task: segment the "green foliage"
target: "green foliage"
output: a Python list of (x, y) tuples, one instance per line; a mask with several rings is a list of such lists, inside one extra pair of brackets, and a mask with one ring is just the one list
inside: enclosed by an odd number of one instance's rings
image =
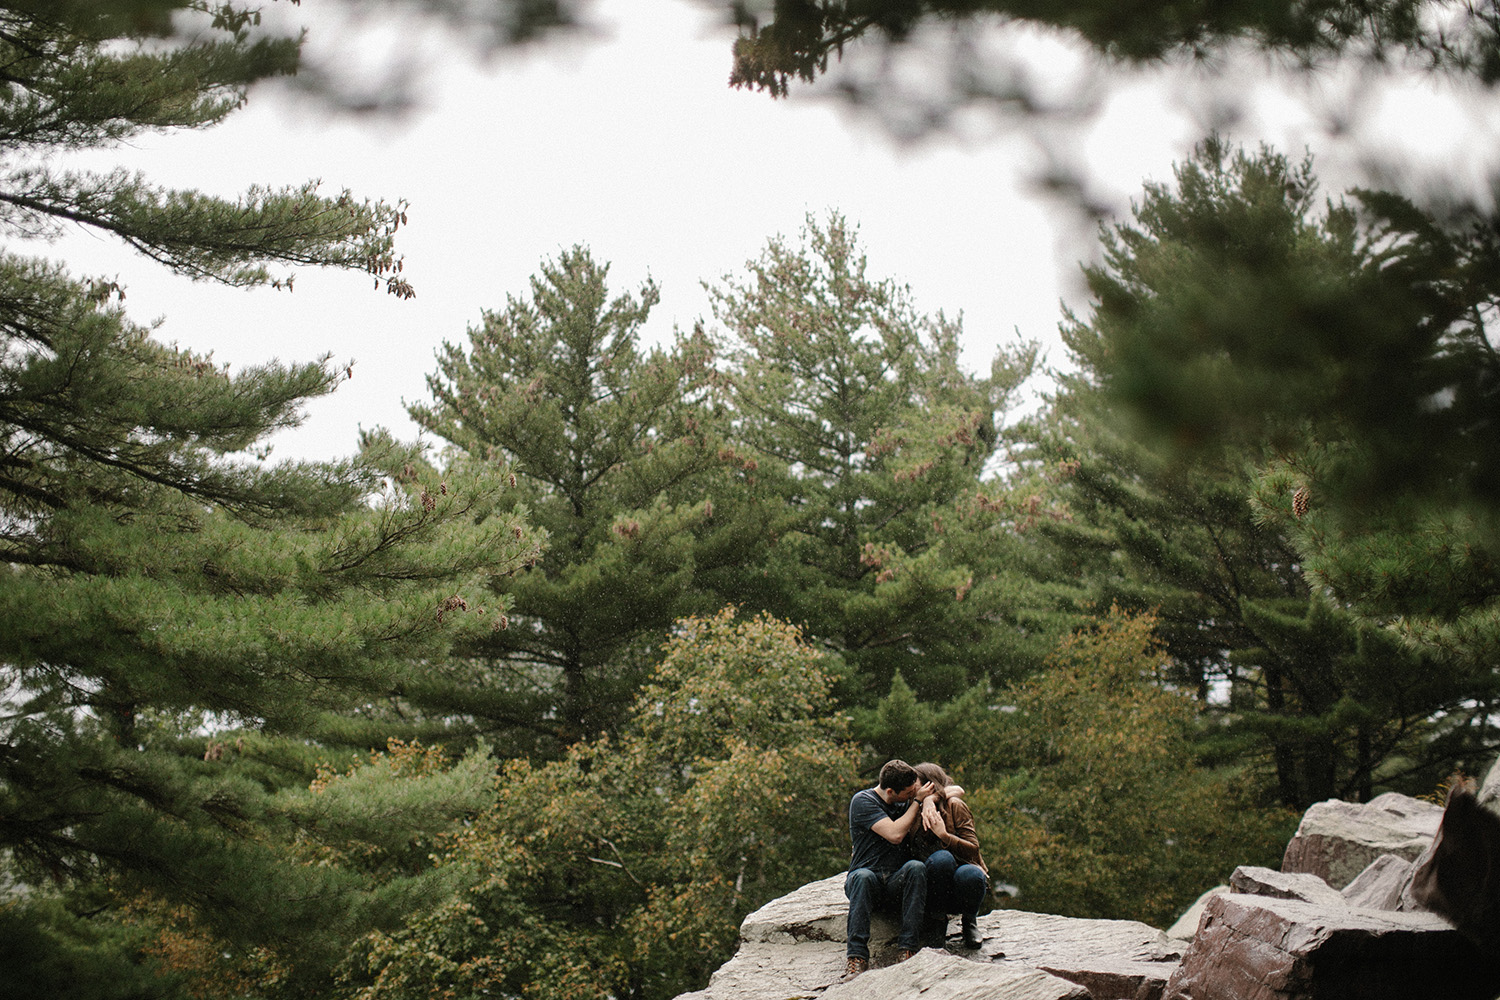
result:
[(1391, 193), (1355, 191), (1359, 212), (1337, 203), (1318, 213), (1310, 161), (1295, 167), (1269, 149), (1253, 157), (1213, 139), (1178, 170), (1176, 186), (1149, 186), (1135, 226), (1116, 229), (1106, 267), (1090, 272), (1101, 319), (1111, 325), (1110, 392), (1154, 439), (1181, 448), (1211, 450), (1234, 441), (1268, 442), (1315, 493), (1329, 528), (1356, 533), (1374, 516), (1382, 521), (1428, 509), (1453, 510), (1484, 535), (1493, 528), (1494, 467), (1493, 392), (1496, 364), (1484, 320), (1496, 297), (1494, 221), (1478, 217), (1440, 218)]
[(682, 619), (664, 649), (663, 663), (639, 697), (621, 736), (577, 744), (560, 760), (538, 765), (515, 759), (502, 767), (495, 803), (471, 825), (453, 835), (437, 856), (439, 868), (463, 871), (467, 887), (428, 911), (412, 914), (401, 930), (368, 936), (345, 968), (347, 995), (368, 1000), (469, 996), (484, 987), (519, 996), (667, 998), (700, 986), (733, 949), (738, 922), (749, 910), (795, 886), (838, 870), (848, 854), (842, 814), (855, 781), (853, 751), (842, 742), (844, 721), (832, 713), (826, 657), (801, 642), (796, 629), (765, 617), (741, 621), (727, 608), (713, 617)]
[(615, 729), (650, 664), (643, 644), (692, 607), (696, 533), (714, 513), (703, 483), (720, 462), (702, 397), (707, 371), (707, 346), (697, 338), (684, 339), (667, 351), (638, 349), (639, 331), (659, 295), (649, 281), (637, 295), (608, 296), (607, 265), (596, 263), (586, 249), (578, 246), (543, 264), (527, 299), (510, 297), (504, 310), (486, 313), (482, 324), (469, 331), (469, 346), (444, 345), (437, 374), (428, 379), (434, 402), (410, 408), (414, 420), (454, 445), (449, 473), (496, 466), (515, 478), (514, 508), (548, 533), (549, 545), (527, 574), (497, 574), (491, 585), (512, 608), (513, 628), (493, 634), (473, 648), (482, 683), (501, 697), (489, 723), (521, 752), (557, 752), (572, 740)]
[(822, 715), (828, 711), (828, 695), (835, 678), (828, 656), (803, 643), (796, 628), (763, 615), (749, 621), (738, 621), (731, 607), (713, 616), (679, 619), (650, 681), (638, 693), (632, 733), (670, 767), (688, 767), (695, 759), (727, 757), (728, 741), (742, 741), (766, 748), (806, 746), (828, 738), (838, 726)]
[[(365, 888), (346, 872), (289, 867), (266, 833), (314, 820), (278, 803), (272, 792), (310, 777), (314, 746), (363, 745), (412, 728), (401, 716), (423, 711), (424, 661), (439, 655), (453, 638), (487, 633), (498, 618), (458, 596), (481, 566), (487, 573), (530, 557), (521, 523), (498, 517), (476, 526), (475, 517), (494, 508), (500, 484), (450, 494), (430, 504), (398, 491), (371, 507), (346, 496), (365, 474), (354, 468), (276, 470), (211, 462), (186, 433), (150, 437), (135, 457), (137, 434), (125, 432), (117, 449), (99, 429), (74, 420), (75, 432), (92, 434), (89, 446), (76, 448), (38, 435), (13, 466), (13, 486), (25, 477), (38, 489), (9, 497), (51, 495), (58, 506), (11, 503), (11, 517), (26, 509), (35, 531), (7, 542), (14, 568), (0, 592), (7, 625), (0, 633), (8, 698), (0, 772), (6, 847), (20, 879), (34, 885), (57, 878), (85, 880), (115, 871), (122, 883), (194, 905), (218, 931), (243, 941), (284, 942), (300, 936), (303, 955), (315, 954), (319, 933), (369, 919), (389, 903), (357, 903)], [(177, 380), (176, 367), (158, 362), (127, 368), (146, 395), (160, 379)], [(215, 394), (256, 397), (255, 374), (232, 379), (214, 374)], [(202, 486), (249, 509), (244, 517), (195, 495)], [(335, 500), (344, 491), (344, 512), (297, 513)], [(204, 471), (196, 481), (179, 472), (181, 466)], [(96, 361), (74, 355), (81, 373)], [(296, 503), (278, 499), (295, 487)]]
[(0, 132), (5, 148), (0, 164), (0, 229), (13, 235), (52, 236), (72, 222), (105, 232), (179, 273), (241, 286), (290, 283), (290, 277), (270, 270), (275, 265), (333, 266), (363, 270), (402, 298), (413, 294), (394, 250), (394, 233), (405, 220), (404, 206), (359, 200), (346, 191), (332, 197), (318, 195), (316, 182), (285, 188), (255, 187), (235, 202), (191, 191), (160, 189), (138, 175), (117, 171), (101, 175), (54, 169), (49, 160), (57, 150), (110, 147), (151, 130), (211, 126), (240, 106), (252, 82), (296, 72), (299, 44), (294, 38), (250, 37), (245, 28), (254, 15), (226, 3), (216, 10), (212, 29), (162, 44), (153, 36), (170, 35), (171, 12), (200, 9), (205, 5), (184, 1), (157, 4), (149, 17), (119, 16), (93, 5), (10, 5), (0, 13), (0, 51), (7, 66), (7, 86), (0, 94)]
[(971, 791), (968, 798), (996, 878), (1019, 884), (1025, 908), (1067, 915), (1140, 920), (1164, 927), (1207, 887), (1224, 882), (1236, 864), (1275, 864), (1297, 819), (1293, 813), (1257, 807), (1238, 778), (1198, 767), (1193, 750), (1197, 713), (1193, 698), (1163, 683), (1167, 658), (1148, 616), (1128, 616), (1117, 611), (1062, 644), (1044, 672), (1002, 694), (1005, 711), (991, 713), (990, 738), (970, 757), (969, 765), (998, 778)]
[(1133, 60), (1154, 60), (1176, 53), (1202, 58), (1246, 41), (1265, 51), (1289, 53), (1310, 62), (1345, 51), (1377, 59), (1405, 51), (1418, 55), (1425, 63), (1451, 66), (1490, 82), (1500, 75), (1500, 39), (1491, 13), (1472, 9), (1462, 25), (1443, 24), (1440, 19), (1420, 16), (1421, 0), (1382, 0), (1355, 3), (1344, 0), (1240, 0), (1228, 4), (1162, 3), (1125, 8), (1105, 0), (1064, 3), (1008, 0), (795, 0), (776, 4), (764, 21), (741, 4), (733, 8), (744, 30), (735, 45), (731, 83), (784, 95), (792, 78), (810, 81), (826, 71), (829, 61), (858, 39), (889, 44), (903, 42), (923, 24), (979, 22), (989, 19), (1027, 22), (1074, 32), (1105, 53)]
[(894, 759), (931, 760), (939, 757), (935, 750), (938, 714), (934, 707), (919, 700), (899, 671), (893, 676), (889, 693), (871, 709), (856, 709), (853, 715), (855, 730), (861, 740), (871, 746), (871, 759), (882, 762)]
[[(1488, 722), (1495, 681), (1487, 665), (1496, 642), (1485, 624), (1495, 588), (1483, 514), (1465, 494), (1477, 473), (1472, 443), (1455, 443), (1468, 470), (1417, 496), (1423, 475), (1375, 486), (1408, 448), (1428, 449), (1431, 474), (1448, 462), (1432, 430), (1446, 415), (1423, 422), (1404, 401), (1419, 383), (1430, 396), (1438, 384), (1422, 373), (1432, 330), (1457, 314), (1452, 290), (1470, 283), (1436, 259), (1458, 265), (1460, 254), (1436, 254), (1423, 238), (1394, 235), (1386, 221), (1332, 203), (1319, 213), (1310, 161), (1295, 166), (1269, 149), (1252, 156), (1210, 139), (1177, 172), (1177, 184), (1149, 186), (1132, 223), (1107, 232), (1105, 263), (1086, 272), (1097, 304), (1063, 331), (1080, 369), (1035, 437), (1042, 456), (1071, 467), (1066, 494), (1079, 522), (1046, 529), (1069, 550), (1085, 553), (1083, 579), (1096, 600), (1161, 611), (1168, 646), (1205, 697), (1216, 678), (1233, 684), (1226, 734), (1249, 736), (1272, 767), (1281, 800), (1300, 806), (1331, 796), (1368, 798), (1378, 784), (1412, 792), (1430, 786), (1456, 764), (1472, 768), (1493, 741)], [(1406, 437), (1367, 416), (1389, 404), (1409, 416)], [(1483, 438), (1481, 420), (1463, 438)], [(1477, 334), (1460, 323), (1459, 342)], [(1374, 372), (1392, 370), (1376, 389)]]
[(1467, 488), (1493, 497), (1487, 451), (1493, 435), (1473, 432), (1488, 425), (1487, 382), (1493, 361), (1482, 330), (1494, 255), (1485, 232), (1446, 232), (1438, 222), (1395, 195), (1355, 192), (1360, 212), (1338, 202), (1319, 211), (1310, 159), (1296, 165), (1268, 148), (1253, 156), (1211, 137), (1176, 172), (1175, 185), (1149, 185), (1133, 226), (1116, 226), (1107, 236), (1106, 265), (1089, 271), (1098, 324), (1108, 324), (1110, 392), (1152, 437), (1178, 448), (1212, 450), (1238, 441), (1267, 442), (1283, 453), (1311, 439), (1343, 453), (1327, 454), (1318, 483), (1321, 496), (1334, 495), (1344, 504), (1434, 488)]
[[(254, 455), (269, 434), (299, 422), (306, 402), (333, 390), (344, 376), (324, 359), (298, 364), (269, 363), (231, 372), (203, 356), (160, 344), (123, 312), (124, 289), (5, 249), (0, 259), (0, 556), (9, 568), (0, 581), (0, 835), (7, 881), (22, 887), (18, 911), (46, 921), (5, 979), (57, 982), (77, 972), (76, 995), (127, 987), (149, 966), (120, 907), (138, 898), (236, 952), (296, 944), (301, 987), (318, 980), (341, 941), (402, 909), (403, 885), (378, 885), (356, 867), (304, 865), (286, 846), (321, 821), (280, 796), (310, 780), (317, 756), (383, 745), (387, 736), (447, 727), (431, 714), (429, 663), (444, 658), (450, 642), (486, 633), (499, 618), (479, 606), (478, 576), (515, 570), (536, 552), (522, 522), (499, 509), (506, 482), (475, 477), (451, 492), (384, 485), (369, 463), (259, 465)], [(291, 286), (289, 267), (311, 265), (360, 270), (397, 295), (411, 295), (392, 245), (402, 206), (317, 195), (315, 185), (252, 189), (236, 200), (156, 187), (141, 177), (59, 171), (59, 154), (125, 142), (157, 129), (210, 126), (240, 105), (251, 83), (296, 69), (297, 42), (250, 37), (254, 14), (228, 5), (165, 2), (132, 8), (82, 3), (8, 5), (0, 14), (6, 84), (0, 92), (0, 229), (6, 238), (47, 237), (75, 223), (111, 236), (178, 273), (237, 286)], [(173, 34), (173, 14), (201, 14), (192, 36)]]
[(997, 355), (988, 378), (963, 373), (958, 362), (959, 323), (916, 313), (907, 289), (870, 277), (853, 228), (835, 214), (823, 225), (809, 218), (799, 247), (774, 238), (741, 278), (729, 277), (710, 291), (728, 371), (731, 449), (739, 464), (724, 517), (758, 556), (733, 563), (732, 570), (700, 577), (725, 596), (799, 624), (842, 655), (851, 668), (849, 700), (871, 702), (899, 670), (924, 700), (952, 697), (977, 679), (1017, 671), (1019, 658), (1007, 630), (992, 627), (1008, 615), (993, 513), (979, 500), (979, 484), (1012, 393), (1032, 370), (1036, 349), (1028, 344)]
[(5, 981), (0, 984), (0, 996), (16, 1000), (33, 997), (67, 997), (82, 1000), (127, 1000), (144, 996), (172, 998), (189, 996), (172, 972), (146, 955), (150, 944), (147, 934), (138, 928), (81, 914), (98, 906), (98, 898), (82, 899), (47, 895), (11, 897), (0, 902), (0, 969), (5, 969)]

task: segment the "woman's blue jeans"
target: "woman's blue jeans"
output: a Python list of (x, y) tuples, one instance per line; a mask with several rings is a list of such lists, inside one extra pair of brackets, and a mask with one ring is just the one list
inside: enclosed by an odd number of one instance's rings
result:
[(939, 850), (930, 855), (926, 862), (927, 912), (933, 915), (962, 914), (971, 916), (976, 914), (988, 888), (987, 877), (983, 869), (973, 864), (960, 864), (949, 850)]
[(849, 905), (846, 933), (846, 954), (850, 957), (869, 958), (870, 915), (875, 908), (899, 910), (901, 920), (901, 931), (897, 941), (901, 948), (915, 951), (920, 948), (921, 930), (927, 896), (927, 869), (923, 862), (913, 860), (905, 863), (898, 871), (884, 875), (867, 868), (853, 869), (846, 874), (845, 890)]

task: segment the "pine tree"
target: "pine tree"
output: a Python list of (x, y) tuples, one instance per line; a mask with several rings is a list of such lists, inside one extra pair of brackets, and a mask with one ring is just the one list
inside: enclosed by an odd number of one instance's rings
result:
[(731, 522), (765, 549), (764, 556), (706, 580), (726, 597), (803, 625), (811, 636), (840, 652), (854, 670), (854, 698), (863, 701), (886, 691), (898, 669), (923, 700), (952, 698), (973, 682), (1019, 668), (1007, 630), (993, 627), (1011, 613), (991, 558), (969, 543), (990, 515), (980, 485), (1012, 394), (1033, 368), (1034, 348), (1025, 345), (998, 354), (988, 378), (963, 373), (958, 362), (959, 323), (917, 313), (905, 288), (870, 277), (853, 228), (835, 214), (823, 225), (809, 218), (800, 248), (774, 238), (741, 278), (729, 277), (711, 291), (721, 347), (729, 367), (732, 448), (740, 464)]
[[(375, 469), (355, 462), (261, 466), (251, 456), (269, 433), (299, 422), (304, 401), (331, 391), (345, 375), (327, 361), (254, 366), (232, 373), (203, 356), (160, 344), (124, 314), (121, 288), (6, 249), (0, 254), (0, 553), (9, 567), (0, 583), (0, 838), (7, 881), (24, 887), (6, 906), (9, 922), (48, 912), (54, 890), (97, 928), (116, 893), (143, 892), (193, 909), (228, 940), (302, 947), (312, 974), (338, 934), (390, 917), (396, 905), (351, 870), (299, 864), (277, 846), (312, 825), (282, 806), (280, 791), (306, 785), (318, 756), (381, 744), (423, 706), (409, 696), (427, 683), (424, 663), (441, 658), (452, 638), (486, 632), (497, 619), (473, 585), (475, 575), (518, 567), (534, 548), (519, 522), (493, 516), (506, 484), (475, 481), (461, 493), (382, 487)], [(158, 188), (139, 177), (57, 171), (49, 161), (58, 151), (115, 145), (148, 130), (211, 125), (240, 105), (250, 82), (296, 68), (296, 42), (248, 38), (253, 13), (223, 6), (192, 40), (169, 36), (172, 13), (201, 5), (165, 3), (128, 9), (96, 4), (12, 4), (0, 13), (0, 48), (7, 70), (0, 97), (0, 228), (9, 238), (42, 236), (73, 222), (97, 229), (181, 274), (242, 286), (288, 283), (295, 264), (361, 269), (396, 295), (410, 295), (391, 243), (403, 209), (303, 187), (252, 190), (238, 201)], [(30, 953), (6, 977), (57, 973), (63, 983), (118, 987), (103, 951), (82, 947), (98, 969)]]
[[(1368, 797), (1377, 786), (1424, 789), (1485, 745), (1493, 681), (1472, 650), (1404, 638), (1390, 616), (1396, 604), (1375, 604), (1357, 581), (1380, 579), (1429, 607), (1461, 608), (1484, 587), (1483, 549), (1462, 549), (1446, 575), (1428, 572), (1452, 536), (1394, 531), (1380, 515), (1338, 536), (1302, 485), (1323, 483), (1334, 498), (1372, 467), (1340, 463), (1376, 448), (1348, 439), (1348, 416), (1261, 420), (1262, 394), (1307, 393), (1335, 406), (1361, 362), (1340, 366), (1307, 356), (1333, 341), (1368, 345), (1364, 358), (1410, 356), (1392, 331), (1417, 316), (1406, 268), (1357, 230), (1354, 212), (1339, 203), (1318, 214), (1311, 162), (1294, 165), (1275, 152), (1234, 153), (1215, 139), (1178, 169), (1176, 185), (1150, 185), (1134, 219), (1107, 232), (1105, 263), (1086, 272), (1096, 301), (1089, 315), (1063, 331), (1081, 371), (1067, 382), (1051, 431), (1041, 436), (1044, 454), (1073, 465), (1071, 503), (1081, 528), (1053, 530), (1066, 547), (1096, 552), (1089, 573), (1098, 600), (1159, 609), (1167, 645), (1205, 693), (1212, 678), (1231, 682), (1230, 717), (1266, 751), (1283, 802), (1301, 806), (1326, 796)], [(1362, 514), (1377, 515), (1382, 506), (1371, 493), (1357, 504)], [(1385, 565), (1369, 563), (1371, 542), (1387, 546)], [(1427, 513), (1436, 521), (1448, 517), (1440, 502)], [(1398, 240), (1398, 257), (1422, 252)], [(1269, 379), (1259, 362), (1278, 368)], [(1334, 450), (1319, 442), (1344, 438)], [(1152, 431), (1171, 427), (1169, 441)]]
[(650, 665), (649, 649), (677, 616), (693, 608), (696, 534), (715, 512), (702, 484), (721, 463), (703, 393), (709, 373), (707, 347), (699, 337), (684, 338), (668, 350), (639, 348), (640, 330), (659, 294), (649, 281), (637, 295), (608, 296), (607, 268), (579, 246), (543, 264), (527, 299), (513, 297), (469, 331), (469, 344), (445, 344), (429, 386), (434, 401), (411, 408), (413, 419), (454, 446), (454, 469), (500, 466), (515, 477), (514, 505), (547, 534), (547, 549), (529, 572), (493, 581), (512, 609), (510, 629), (492, 634), (472, 650), (487, 692), (495, 695), (489, 723), (521, 752), (554, 753), (579, 738), (614, 729)]

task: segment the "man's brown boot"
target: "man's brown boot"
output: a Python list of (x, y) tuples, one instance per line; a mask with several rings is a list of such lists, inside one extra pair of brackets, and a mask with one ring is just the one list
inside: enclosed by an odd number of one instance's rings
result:
[(869, 964), (868, 958), (853, 956), (847, 957), (846, 971), (841, 981), (848, 981), (868, 970)]

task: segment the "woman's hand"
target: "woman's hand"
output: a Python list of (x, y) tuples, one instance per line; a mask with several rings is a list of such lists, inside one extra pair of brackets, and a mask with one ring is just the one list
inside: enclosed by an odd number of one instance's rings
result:
[(925, 829), (941, 839), (946, 833), (946, 825), (935, 799), (929, 798), (923, 802), (922, 817), (923, 825)]

